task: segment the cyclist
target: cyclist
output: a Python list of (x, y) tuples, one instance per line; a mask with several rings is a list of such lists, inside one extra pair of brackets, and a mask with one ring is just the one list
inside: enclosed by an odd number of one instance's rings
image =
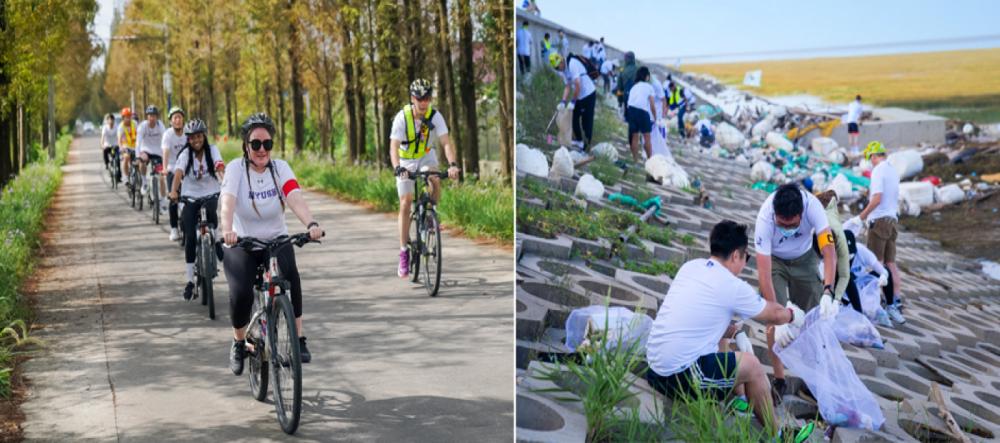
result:
[[(432, 171), (437, 171), (438, 162), (431, 138), (431, 129), (444, 147), (444, 152), (448, 160), (448, 178), (457, 179), (459, 170), (455, 158), (455, 148), (448, 134), (448, 126), (439, 112), (431, 106), (431, 82), (419, 77), (410, 84), (410, 104), (403, 107), (392, 121), (392, 131), (389, 135), (389, 153), (396, 176), (396, 190), (399, 195), (399, 268), (395, 274), (405, 278), (410, 272), (410, 256), (405, 247), (409, 243), (410, 221), (410, 206), (413, 200), (414, 183), (410, 173), (418, 171), (425, 166)], [(441, 181), (436, 177), (430, 177), (431, 199), (436, 203), (441, 196)]]
[[(230, 162), (226, 168), (221, 190), (221, 228), (225, 245), (232, 246), (236, 244), (238, 237), (252, 237), (266, 241), (289, 233), (284, 216), (286, 204), (307, 228), (312, 239), (320, 239), (322, 232), (303, 197), (293, 172), (285, 161), (270, 158), (275, 128), (273, 121), (264, 113), (257, 113), (250, 116), (242, 125), (243, 157)], [(246, 354), (245, 343), (246, 328), (252, 314), (253, 292), (252, 287), (257, 267), (264, 259), (263, 251), (247, 251), (241, 248), (226, 248), (224, 255), (224, 269), (230, 292), (230, 315), (234, 332), (234, 338), (230, 354), (230, 368), (236, 376), (242, 374)], [(302, 290), (292, 245), (275, 252), (282, 274), (291, 286), (290, 298), (294, 308), (296, 328), (298, 332), (302, 363), (308, 363), (312, 358), (306, 346), (306, 338), (302, 333)]]
[(117, 145), (117, 129), (115, 123), (115, 118), (113, 114), (109, 113), (104, 117), (104, 123), (101, 128), (101, 145), (103, 149), (103, 159), (105, 168), (108, 169), (115, 156), (114, 150)]
[[(162, 137), (161, 146), (165, 160), (164, 170), (166, 171), (167, 183), (172, 185), (174, 181), (174, 169), (172, 166), (176, 164), (177, 157), (188, 141), (185, 129), (184, 120), (186, 116), (184, 111), (180, 107), (174, 106), (168, 112), (168, 118), (172, 130), (165, 131)], [(175, 241), (179, 239), (178, 226), (178, 206), (176, 202), (171, 200), (168, 210), (171, 230), (169, 236), (170, 241)], [(212, 157), (221, 160), (221, 156)]]
[[(220, 153), (216, 146), (208, 144), (206, 124), (198, 119), (191, 119), (184, 127), (183, 131), (187, 141), (182, 147), (174, 164), (169, 199), (176, 206), (179, 190), (183, 189), (182, 197), (199, 198), (219, 193), (225, 166)], [(196, 221), (202, 204), (206, 206), (207, 222), (214, 228), (218, 225), (217, 214), (217, 198), (212, 198), (200, 204), (185, 204), (183, 212), (183, 227), (185, 238), (186, 285), (183, 294), (184, 300), (191, 300), (194, 288), (194, 268), (197, 242), (195, 240)]]
[[(141, 189), (141, 194), (145, 196), (148, 192), (149, 186), (146, 167), (149, 162), (154, 159), (162, 163), (163, 158), (161, 146), (162, 138), (165, 128), (158, 118), (158, 110), (154, 105), (149, 105), (145, 110), (146, 116), (146, 120), (140, 123), (136, 131), (137, 133), (136, 149), (140, 160), (140, 174), (142, 182)], [(165, 184), (161, 181), (161, 189), (165, 189)]]
[(118, 145), (120, 149), (122, 169), (125, 179), (128, 184), (131, 171), (131, 161), (135, 156), (135, 152), (137, 132), (137, 128), (135, 123), (132, 119), (132, 110), (128, 107), (124, 107), (121, 112), (122, 120), (117, 129), (117, 135)]

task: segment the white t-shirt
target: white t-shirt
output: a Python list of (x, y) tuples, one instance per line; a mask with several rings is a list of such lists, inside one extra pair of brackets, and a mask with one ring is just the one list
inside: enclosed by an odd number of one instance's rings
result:
[[(236, 197), (236, 206), (233, 225), (238, 236), (243, 237), (248, 236), (267, 241), (288, 233), (281, 201), (293, 192), (300, 190), (294, 174), (285, 161), (272, 159), (274, 178), (271, 170), (266, 169), (261, 174), (249, 167), (249, 182), (247, 168), (243, 157), (230, 162), (226, 168), (221, 190), (222, 195), (229, 194)], [(257, 207), (255, 212), (252, 202)]]
[(653, 97), (655, 102), (655, 95), (654, 86), (649, 83), (644, 81), (640, 81), (635, 83), (628, 93), (628, 106), (645, 110), (649, 114), (652, 120), (652, 114), (648, 98)]
[(148, 120), (144, 120), (137, 126), (136, 144), (138, 153), (144, 152), (155, 155), (164, 155), (160, 145), (163, 135), (166, 129), (160, 120), (157, 121), (155, 126), (149, 127)]
[(764, 202), (758, 214), (755, 226), (755, 240), (756, 252), (765, 255), (777, 257), (781, 259), (790, 260), (800, 257), (812, 249), (812, 236), (829, 228), (828, 220), (820, 202), (813, 194), (800, 190), (804, 207), (798, 231), (791, 237), (786, 239), (777, 229), (773, 204), (775, 193), (771, 194)]
[(103, 147), (109, 147), (117, 145), (117, 126), (113, 124), (109, 126), (105, 124), (101, 126), (102, 135)]
[(738, 278), (714, 259), (695, 259), (686, 263), (681, 267), (673, 281), (654, 320), (646, 346), (646, 356), (650, 367), (659, 375), (666, 376), (677, 373), (687, 368), (701, 356), (718, 352), (718, 344), (734, 315), (747, 318), (759, 315), (766, 306), (766, 301), (746, 282)]
[[(184, 173), (180, 195), (194, 198), (198, 198), (220, 192), (221, 188), (218, 179), (212, 177), (210, 170), (215, 170), (219, 167), (224, 165), (221, 154), (215, 145), (210, 145), (209, 147), (212, 160), (212, 165), (207, 164), (208, 156), (204, 154), (201, 160), (198, 159), (197, 155), (190, 155), (187, 150), (181, 151), (182, 155), (178, 156), (174, 170)], [(190, 172), (187, 171), (189, 156), (193, 161)]]
[(603, 62), (605, 60), (606, 56), (604, 45), (602, 43), (598, 43), (594, 46), (593, 53), (593, 57)]
[[(170, 166), (175, 164), (175, 159), (188, 140), (182, 129), (180, 136), (176, 134), (173, 128), (169, 128), (163, 134), (161, 142), (161, 148), (163, 152), (164, 160), (169, 170), (173, 170)], [(213, 157), (217, 158), (221, 159), (221, 157)]]
[(873, 252), (860, 242), (856, 243), (857, 251), (850, 265), (851, 272), (856, 276), (867, 274), (870, 269), (881, 275), (886, 274), (886, 269), (877, 259)]
[(663, 103), (666, 97), (662, 83), (654, 76), (650, 76), (650, 83), (654, 88), (656, 105), (662, 108)]
[(845, 123), (858, 123), (860, 119), (863, 110), (860, 101), (854, 100), (849, 104), (847, 113), (844, 120)]
[[(436, 111), (431, 119), (431, 124), (435, 127), (427, 143), (427, 149), (433, 149), (436, 139), (450, 133), (445, 120), (440, 112)], [(392, 128), (390, 135), (390, 139), (405, 142), (409, 141), (407, 136), (406, 125), (404, 110), (401, 110), (394, 116)], [(414, 119), (414, 126), (415, 134), (419, 134), (422, 126), (422, 116)], [(402, 150), (409, 147), (406, 145), (401, 145)]]
[(615, 67), (615, 63), (611, 60), (605, 60), (600, 67), (600, 71), (602, 75), (610, 75), (614, 71)]
[(574, 80), (580, 78), (580, 92), (576, 100), (584, 99), (596, 91), (596, 87), (590, 77), (587, 75), (586, 68), (580, 61), (575, 58), (570, 58), (567, 63), (566, 69), (563, 74), (564, 82), (573, 89)]
[(897, 219), (900, 178), (896, 170), (888, 160), (882, 160), (881, 163), (872, 170), (869, 192), (869, 199), (877, 193), (882, 193), (880, 204), (868, 215), (868, 221), (874, 220), (879, 218), (890, 217), (895, 220)]
[(594, 48), (593, 46), (588, 44), (589, 45), (585, 45), (582, 51), (582, 56), (589, 59), (589, 58), (593, 57), (594, 53)]
[(522, 27), (517, 32), (517, 51), (518, 55), (523, 55), (527, 56), (531, 55), (531, 46), (533, 42), (531, 34), (527, 29)]

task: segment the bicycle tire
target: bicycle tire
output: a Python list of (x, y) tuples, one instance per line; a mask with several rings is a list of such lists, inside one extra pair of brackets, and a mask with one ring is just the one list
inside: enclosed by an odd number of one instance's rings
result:
[(159, 187), (158, 187), (159, 177), (154, 174), (153, 177), (151, 187), (151, 208), (152, 206), (154, 224), (159, 225), (160, 221)]
[[(248, 365), (249, 381), (251, 392), (256, 401), (266, 401), (269, 378), (269, 365), (267, 362), (267, 356), (265, 340), (261, 333), (264, 329), (259, 315), (256, 321), (251, 323), (247, 331), (246, 340), (254, 346), (254, 351), (248, 353)], [(260, 299), (255, 292), (255, 301)]]
[(202, 237), (202, 241), (200, 247), (202, 256), (201, 263), (202, 267), (203, 303), (207, 305), (209, 310), (209, 318), (215, 320), (215, 313), (213, 277), (210, 267), (214, 265), (209, 254), (214, 254), (215, 252), (212, 247), (210, 236), (207, 235)]
[(133, 179), (134, 177), (133, 170), (130, 170), (128, 176), (126, 185), (128, 189), (130, 200), (130, 206), (134, 209), (136, 206), (136, 195), (137, 193), (135, 188)]
[(422, 246), (420, 242), (420, 225), (416, 210), (411, 214), (409, 234), (409, 246), (408, 250), (410, 270), (410, 281), (414, 283), (419, 282), (419, 277), (421, 253)]
[(424, 259), (424, 285), (428, 292), (429, 296), (434, 297), (437, 295), (440, 283), (442, 258), (441, 253), (441, 241), (440, 228), (437, 216), (435, 210), (428, 210), (425, 214), (425, 222), (422, 227), (422, 233), (425, 237), (422, 241), (424, 250), (422, 255)]
[[(142, 184), (142, 175), (137, 173), (135, 175), (137, 181), (133, 183), (133, 188), (136, 188), (135, 192), (138, 196), (138, 202), (137, 209), (141, 212), (143, 208), (145, 196), (143, 196), (141, 192)], [(135, 167), (132, 168), (135, 170)]]
[[(271, 307), (268, 324), (268, 340), (270, 351), (272, 386), (274, 397), (275, 409), (280, 426), (285, 433), (291, 435), (296, 431), (299, 423), (301, 411), (301, 392), (302, 388), (301, 359), (298, 339), (294, 319), (294, 313), (291, 302), (283, 289), (283, 294), (273, 297)], [(287, 340), (287, 345), (283, 344), (278, 332), (285, 333)], [(283, 369), (288, 371), (289, 380), (283, 381)], [(287, 383), (291, 383), (290, 392), (284, 392)], [(290, 394), (291, 398), (285, 396)]]

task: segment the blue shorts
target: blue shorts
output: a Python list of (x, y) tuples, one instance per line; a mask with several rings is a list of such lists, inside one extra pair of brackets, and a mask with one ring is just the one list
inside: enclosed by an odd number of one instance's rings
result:
[(734, 352), (706, 354), (700, 357), (686, 369), (668, 376), (659, 375), (651, 368), (646, 371), (646, 378), (650, 385), (659, 392), (669, 397), (674, 398), (683, 395), (694, 397), (698, 389), (716, 399), (721, 400), (730, 394), (735, 386), (736, 376), (738, 363)]
[(633, 134), (650, 134), (652, 129), (652, 124), (649, 113), (643, 109), (638, 108), (633, 106), (629, 106), (626, 111), (626, 120), (628, 124), (628, 128), (629, 138)]

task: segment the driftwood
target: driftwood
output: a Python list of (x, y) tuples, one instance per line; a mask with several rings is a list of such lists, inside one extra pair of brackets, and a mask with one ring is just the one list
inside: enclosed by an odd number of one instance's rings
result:
[(938, 384), (937, 382), (932, 381), (929, 395), (929, 399), (935, 402), (938, 406), (938, 414), (945, 422), (951, 435), (958, 440), (965, 443), (969, 443), (970, 441), (961, 430), (961, 429), (949, 411), (945, 403)]

